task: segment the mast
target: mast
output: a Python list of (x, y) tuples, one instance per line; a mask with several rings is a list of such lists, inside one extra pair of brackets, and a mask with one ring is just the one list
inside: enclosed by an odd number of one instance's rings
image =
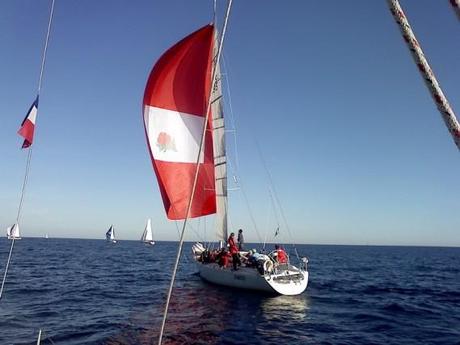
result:
[[(41, 89), (45, 65), (50, 34), (54, 11), (55, 0), (52, 0), (46, 36), (43, 51), (39, 77), (37, 91), (37, 99), (36, 97), (37, 107), (35, 116), (39, 115), (38, 114), (38, 101)], [(31, 144), (25, 147), (23, 143), (23, 148), (28, 147), (28, 152), (25, 173), (22, 187), (20, 201), (17, 214), (16, 223), (19, 225), (25, 192), (29, 174), (30, 166), (32, 155), (32, 148)], [(0, 289), (0, 300), (1, 300), (5, 282), (7, 277), (8, 270), (14, 246), (15, 242), (15, 237), (13, 237), (5, 269), (3, 278)]]
[(216, 64), (218, 49), (218, 32), (216, 28), (214, 30), (214, 41), (213, 61), (215, 68), (215, 76), (214, 83), (212, 87), (211, 102), (211, 110), (213, 118), (213, 139), (214, 161), (215, 176), (216, 204), (217, 209), (216, 216), (216, 233), (218, 240), (226, 241), (228, 237), (227, 224), (227, 175), (227, 164), (225, 142), (225, 126), (223, 114), (223, 105), (221, 81), (220, 65)]
[[(209, 100), (207, 107), (205, 119), (203, 126), (199, 148), (196, 161), (196, 165), (193, 183), (192, 190), (188, 203), (186, 214), (186, 218), (184, 220), (179, 242), (179, 247), (177, 253), (167, 296), (158, 340), (158, 344), (161, 345), (168, 312), (170, 300), (171, 297), (180, 258), (182, 251), (187, 222), (190, 215), (196, 189), (198, 179), (200, 164), (200, 159), (202, 155), (202, 149), (204, 144), (204, 140), (206, 132), (206, 125), (209, 119), (209, 114), (211, 107), (211, 103)], [(215, 67), (219, 65), (222, 48), (232, 4), (232, 0), (229, 0), (227, 8), (221, 37), (219, 42), (215, 64)], [(217, 69), (213, 68), (211, 79), (211, 85), (214, 85), (216, 70)], [(212, 95), (212, 87), (211, 89), (210, 96)], [(211, 97), (208, 98), (210, 101)]]
[(388, 4), (391, 12), (395, 20), (399, 26), (404, 39), (420, 72), (441, 115), (458, 149), (460, 150), (460, 125), (453, 110), (450, 105), (441, 88), (417, 40), (405, 15), (400, 5), (398, 0), (388, 0)]

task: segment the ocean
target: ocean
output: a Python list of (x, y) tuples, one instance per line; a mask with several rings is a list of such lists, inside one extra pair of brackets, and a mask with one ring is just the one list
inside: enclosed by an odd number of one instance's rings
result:
[[(301, 255), (309, 257), (310, 280), (306, 292), (298, 296), (273, 296), (219, 287), (205, 283), (199, 277), (189, 256), (192, 243), (186, 243), (178, 274), (165, 331), (164, 344), (444, 344), (460, 344), (460, 248), (367, 246), (298, 245), (297, 249)], [(59, 239), (26, 239), (16, 242), (9, 274), (3, 297), (0, 301), (0, 344), (36, 344), (39, 328), (43, 329), (42, 344), (64, 344), (68, 345), (93, 344), (156, 344), (167, 290), (177, 246), (175, 242), (159, 242), (151, 248), (136, 241), (121, 241), (114, 245), (101, 240)], [(10, 242), (3, 238), (0, 241), (0, 264), (2, 275), (7, 256)]]

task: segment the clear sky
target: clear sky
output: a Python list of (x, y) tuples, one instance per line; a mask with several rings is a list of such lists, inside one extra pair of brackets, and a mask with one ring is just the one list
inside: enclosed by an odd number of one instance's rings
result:
[[(228, 141), (238, 143), (230, 149), (232, 166), (241, 180), (261, 237), (272, 241), (276, 222), (268, 191), (269, 183), (257, 146), (262, 153), (287, 219), (292, 237), (283, 223), (278, 241), (304, 243), (428, 245), (460, 245), (460, 154), (452, 141), (404, 43), (385, 1), (235, 1), (230, 20), (224, 55), (231, 100), (227, 96), (226, 115), (234, 115), (235, 133), (228, 133)], [(178, 239), (176, 224), (166, 218), (146, 146), (141, 114), (144, 88), (150, 70), (163, 51), (183, 37), (212, 20), (212, 0), (127, 1), (95, 0), (57, 1), (38, 114), (30, 179), (21, 223), (23, 236), (102, 238), (109, 225), (114, 224), (121, 239), (139, 239), (147, 217), (151, 217), (156, 239)], [(41, 56), (51, 2), (47, 0), (3, 0), (0, 5), (0, 225), (3, 229), (14, 222), (26, 160), (26, 150), (20, 150), (22, 141), (16, 132), (36, 93)], [(437, 77), (453, 107), (460, 115), (460, 24), (447, 0), (401, 0), (402, 5)], [(231, 229), (244, 228), (248, 242), (258, 240), (241, 191), (230, 191)], [(212, 239), (213, 218), (206, 219), (206, 237)], [(219, 19), (221, 24), (225, 2), (219, 1)], [(197, 239), (196, 231), (189, 230), (187, 240)]]

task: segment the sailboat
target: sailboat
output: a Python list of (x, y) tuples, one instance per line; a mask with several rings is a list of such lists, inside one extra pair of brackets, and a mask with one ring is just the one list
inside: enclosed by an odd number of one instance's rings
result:
[(106, 233), (106, 240), (109, 242), (113, 243), (117, 243), (115, 236), (115, 230), (113, 225), (112, 224)]
[(153, 245), (156, 243), (153, 240), (153, 235), (151, 225), (151, 221), (150, 217), (147, 221), (147, 223), (143, 233), (141, 237), (141, 241), (146, 244)]
[(19, 225), (20, 224), (16, 223), (15, 224), (7, 228), (7, 238), (9, 239), (13, 239), (17, 240), (21, 239)]
[[(220, 78), (218, 36), (214, 24), (208, 24), (181, 40), (165, 52), (153, 67), (146, 85), (143, 103), (143, 115), (147, 144), (163, 201), (167, 217), (173, 220), (194, 218), (216, 213), (216, 240), (224, 244), (227, 239), (227, 177), (225, 140), (224, 139), (225, 129)], [(193, 246), (193, 256), (201, 278), (212, 283), (237, 288), (255, 290), (284, 295), (298, 295), (306, 289), (308, 282), (307, 259), (300, 260), (299, 268), (289, 263), (279, 266), (273, 257), (267, 255), (261, 271), (247, 266), (234, 271), (229, 268), (222, 269), (216, 262), (209, 263), (201, 260), (202, 256), (208, 249), (200, 242)]]

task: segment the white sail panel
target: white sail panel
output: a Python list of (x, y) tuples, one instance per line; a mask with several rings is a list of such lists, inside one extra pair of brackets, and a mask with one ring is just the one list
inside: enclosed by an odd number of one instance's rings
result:
[(19, 239), (20, 239), (20, 231), (19, 226), (16, 222), (15, 224), (7, 228), (7, 238), (10, 239), (14, 239), (12, 238)]
[[(213, 86), (211, 101), (211, 108), (213, 123), (213, 146), (214, 154), (215, 176), (216, 202), (217, 209), (216, 216), (216, 226), (217, 238), (220, 240), (226, 241), (228, 236), (227, 231), (227, 168), (225, 142), (225, 128), (223, 112), (220, 65), (216, 65), (215, 82)], [(214, 45), (214, 62), (217, 57), (218, 41), (217, 43), (218, 35), (217, 30), (215, 30), (214, 35), (215, 44)]]
[(152, 242), (153, 240), (153, 235), (151, 225), (151, 221), (150, 217), (147, 221), (147, 223), (145, 229), (141, 238), (141, 241), (146, 242)]
[[(151, 151), (154, 159), (161, 161), (187, 163), (196, 163), (204, 121), (203, 117), (171, 110), (163, 109), (146, 105), (144, 113), (144, 119)], [(203, 155), (201, 155), (200, 163), (203, 163)]]

